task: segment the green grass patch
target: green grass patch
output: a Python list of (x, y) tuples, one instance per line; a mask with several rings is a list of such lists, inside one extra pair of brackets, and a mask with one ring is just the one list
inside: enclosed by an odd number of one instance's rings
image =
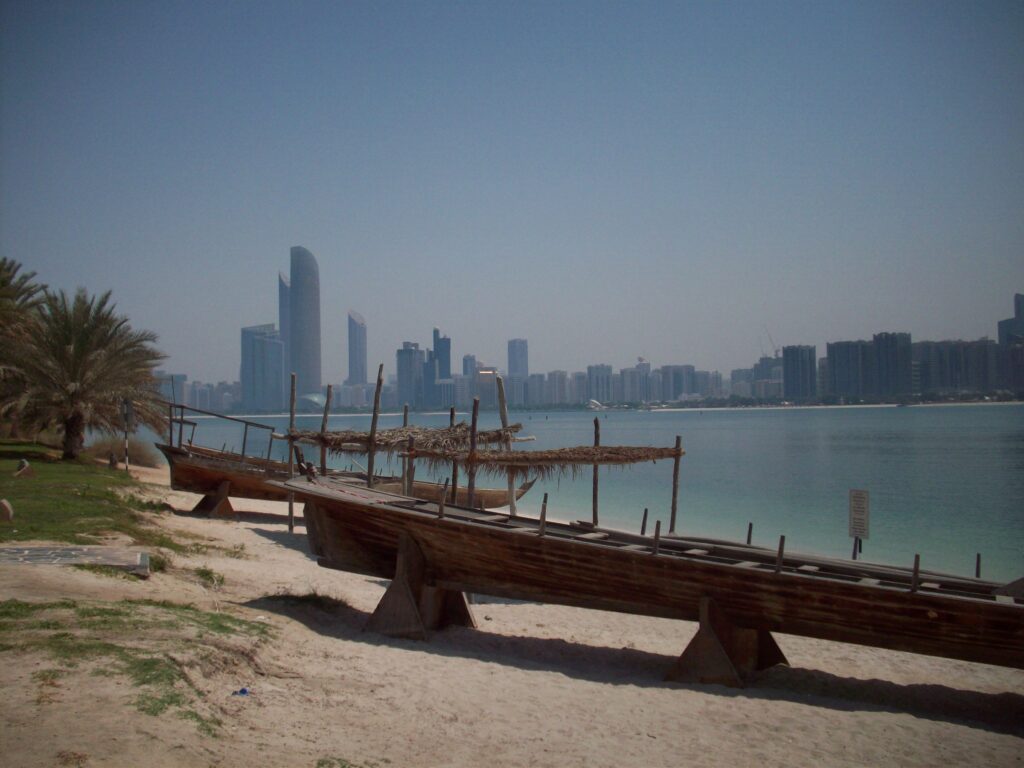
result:
[(67, 675), (67, 670), (61, 669), (48, 669), (36, 671), (32, 675), (32, 680), (40, 684), (50, 684), (55, 683), (58, 679)]
[[(45, 447), (22, 442), (0, 441), (0, 498), (7, 498), (16, 513), (12, 522), (0, 522), (0, 542), (32, 540), (58, 541), (79, 544), (94, 543), (105, 534), (122, 533), (138, 544), (182, 552), (189, 546), (148, 525), (142, 510), (158, 510), (160, 505), (139, 498), (140, 484), (123, 471), (109, 470), (90, 461), (59, 461), (59, 456)], [(12, 476), (21, 458), (29, 459), (33, 472), (33, 476), (16, 478)]]
[(223, 575), (205, 566), (195, 569), (195, 574), (207, 588), (216, 590), (223, 586), (225, 579)]
[(198, 730), (205, 735), (212, 737), (216, 737), (219, 735), (217, 730), (223, 722), (218, 718), (212, 715), (208, 718), (204, 718), (197, 711), (190, 709), (183, 709), (178, 713), (181, 718), (194, 722)]
[(40, 652), (58, 664), (58, 668), (38, 670), (32, 678), (40, 687), (39, 703), (52, 702), (57, 679), (82, 666), (89, 666), (93, 675), (126, 677), (139, 691), (134, 704), (142, 713), (157, 716), (169, 711), (194, 723), (203, 735), (215, 736), (221, 723), (215, 716), (203, 716), (195, 707), (204, 697), (185, 673), (182, 664), (197, 663), (186, 659), (206, 659), (225, 652), (221, 641), (204, 645), (203, 638), (210, 635), (263, 638), (270, 633), (269, 626), (223, 614), (201, 610), (192, 605), (150, 600), (126, 600), (115, 603), (76, 602), (71, 600), (37, 603), (8, 600), (0, 603), (0, 623), (5, 631), (2, 653)]
[(182, 693), (172, 690), (157, 694), (141, 694), (136, 700), (136, 708), (145, 714), (158, 717), (171, 707), (180, 708), (184, 707), (189, 703)]
[(111, 578), (133, 581), (140, 580), (139, 576), (129, 571), (109, 565), (95, 564), (73, 564), (72, 567), (76, 569)]

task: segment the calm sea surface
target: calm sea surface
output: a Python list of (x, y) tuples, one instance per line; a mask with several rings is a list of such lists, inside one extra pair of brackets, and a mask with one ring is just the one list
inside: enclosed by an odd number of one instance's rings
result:
[[(601, 419), (601, 444), (671, 446), (680, 434), (686, 454), (682, 461), (677, 533), (743, 540), (752, 521), (754, 543), (775, 547), (784, 533), (787, 551), (806, 551), (850, 557), (853, 542), (848, 538), (848, 490), (856, 488), (870, 492), (870, 537), (864, 544), (863, 559), (910, 566), (918, 552), (925, 568), (973, 576), (975, 553), (982, 553), (982, 577), (1008, 581), (1024, 575), (1024, 405), (841, 408), (512, 413), (536, 441), (517, 445), (523, 451), (592, 443), (594, 416)], [(601, 469), (600, 521), (602, 525), (638, 531), (644, 507), (650, 508), (649, 533), (658, 518), (666, 531), (670, 505), (672, 461), (621, 468)], [(591, 472), (588, 467), (577, 477), (541, 482), (518, 504), (522, 511), (538, 515), (543, 492), (549, 492), (549, 517), (566, 520), (591, 519)], [(196, 444), (239, 449), (242, 439), (241, 426), (200, 417), (195, 439)], [(369, 429), (370, 416), (332, 415), (332, 429)], [(448, 413), (412, 415), (414, 425), (447, 425)], [(247, 452), (266, 452), (266, 435), (251, 431)], [(298, 427), (319, 430), (321, 416), (298, 417)], [(254, 417), (283, 431), (288, 417)], [(481, 428), (498, 427), (497, 413), (481, 414)], [(381, 416), (380, 427), (400, 426), (401, 415)], [(484, 477), (480, 485), (504, 486), (504, 478)], [(346, 467), (350, 459), (337, 459), (333, 464)]]

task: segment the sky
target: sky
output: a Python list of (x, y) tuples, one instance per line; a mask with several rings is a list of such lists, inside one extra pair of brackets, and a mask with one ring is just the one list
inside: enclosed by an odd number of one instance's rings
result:
[(994, 337), (1024, 279), (1024, 2), (412, 2), (53, 2), (0, 0), (0, 255), (17, 260), (54, 289), (109, 291), (134, 328), (156, 332), (169, 369), (206, 382), (238, 379), (240, 327), (277, 321), (277, 272), (288, 272), (290, 246), (305, 245), (320, 262), (324, 383), (347, 377), (346, 312), (358, 310), (368, 324), (369, 367), (395, 372), (395, 351), (405, 339), (428, 347), (434, 326), (452, 338), (453, 369), (466, 352), (504, 368), (508, 338), (528, 338), (531, 371), (582, 370), (589, 364), (688, 364), (715, 371), (749, 366), (774, 346), (824, 343), (908, 330), (915, 340)]

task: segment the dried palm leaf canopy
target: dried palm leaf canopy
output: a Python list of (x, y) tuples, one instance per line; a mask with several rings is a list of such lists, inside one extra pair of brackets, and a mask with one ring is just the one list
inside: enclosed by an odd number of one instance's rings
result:
[(574, 476), (592, 466), (601, 465), (619, 466), (682, 456), (685, 452), (681, 449), (671, 448), (620, 446), (587, 446), (531, 451), (478, 451), (471, 455), (468, 451), (438, 451), (420, 448), (418, 443), (413, 453), (417, 462), (423, 462), (434, 469), (443, 470), (454, 461), (466, 468), (503, 476), (507, 474), (520, 478), (532, 476), (547, 478), (570, 474)]
[[(450, 427), (434, 427), (410, 426), (378, 430), (374, 437), (375, 450), (391, 454), (407, 448), (409, 439), (413, 438), (416, 449), (445, 453), (469, 450), (471, 427), (463, 421)], [(360, 431), (343, 431), (321, 432), (296, 430), (290, 433), (294, 439), (302, 442), (326, 446), (332, 454), (353, 453), (368, 453), (371, 433)], [(514, 424), (509, 427), (476, 432), (477, 445), (499, 445), (513, 439), (513, 435), (522, 429), (522, 424)]]

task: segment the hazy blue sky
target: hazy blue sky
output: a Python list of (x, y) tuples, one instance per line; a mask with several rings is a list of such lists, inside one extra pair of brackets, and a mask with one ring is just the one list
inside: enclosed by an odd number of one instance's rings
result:
[(367, 318), (370, 365), (394, 370), (394, 350), (405, 339), (428, 345), (435, 324), (452, 337), (454, 358), (468, 352), (504, 368), (507, 338), (528, 337), (531, 370), (580, 369), (589, 363), (631, 364), (635, 357), (723, 370), (752, 364), (768, 344), (765, 326), (780, 345), (856, 338), (885, 330), (907, 330), (918, 339), (994, 337), (996, 320), (1012, 315), (1012, 293), (1024, 290), (1024, 2), (395, 3), (239, 2), (2, 2), (0, 30), (0, 250), (60, 289), (109, 290), (135, 326), (156, 331), (173, 369), (202, 380), (236, 379), (240, 326), (277, 321), (276, 272), (288, 269), (289, 246), (304, 244), (320, 261), (325, 378), (337, 382), (347, 374), (345, 316), (353, 308)]

